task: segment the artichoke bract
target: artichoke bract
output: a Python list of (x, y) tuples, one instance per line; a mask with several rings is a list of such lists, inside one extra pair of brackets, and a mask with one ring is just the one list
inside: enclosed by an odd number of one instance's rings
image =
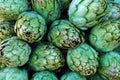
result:
[(6, 67), (4, 63), (3, 65), (0, 61), (0, 69), (2, 69)]
[(120, 0), (108, 0), (106, 1), (118, 3), (120, 4)]
[(0, 19), (5, 20), (17, 20), (19, 14), (24, 11), (28, 10), (28, 1), (26, 0), (0, 0)]
[(0, 43), (0, 62), (6, 66), (9, 67), (15, 67), (22, 66), (29, 60), (30, 52), (31, 54), (31, 49), (29, 45), (25, 42), (19, 39), (19, 38), (15, 36), (4, 40)]
[(73, 26), (75, 25), (72, 25), (69, 21), (65, 20), (57, 20), (55, 21), (54, 21), (50, 28), (48, 35), (48, 38), (50, 42), (51, 42), (58, 47), (65, 49), (72, 48), (76, 47), (77, 45), (84, 42), (84, 36), (83, 38), (84, 34), (83, 32), (78, 30), (78, 29)]
[(113, 52), (108, 52), (101, 55), (100, 58), (99, 62), (100, 66), (99, 64), (98, 72), (103, 79), (108, 80), (120, 80), (120, 60), (119, 62), (120, 58), (120, 54), (112, 51)]
[(87, 80), (85, 77), (75, 72), (69, 72), (67, 73), (66, 73), (62, 76), (60, 80)]
[(108, 22), (100, 23), (100, 24), (95, 26), (91, 31), (89, 36), (89, 40), (92, 46), (93, 45), (96, 49), (97, 50), (101, 52), (106, 52), (111, 51), (117, 47), (120, 43), (120, 22), (116, 21), (106, 21)]
[(82, 43), (84, 44), (81, 44), (77, 47), (73, 49), (69, 49), (67, 53), (67, 63), (69, 68), (73, 71), (80, 73), (81, 75), (88, 76), (95, 74), (98, 66), (98, 53), (90, 46), (86, 43)]
[(0, 21), (0, 42), (4, 40), (5, 39), (6, 39), (15, 35), (14, 31), (14, 27), (10, 22), (6, 21)]
[(46, 70), (53, 71), (58, 69), (64, 66), (64, 62), (65, 62), (64, 58), (60, 50), (51, 44), (49, 43), (42, 43), (38, 45), (33, 52), (29, 61), (29, 65), (32, 70), (37, 71), (41, 71)]
[(32, 0), (32, 5), (35, 11), (36, 11), (45, 18), (46, 22), (49, 23), (59, 18), (60, 16), (60, 5), (58, 0)]
[(108, 7), (106, 11), (107, 12), (106, 16), (103, 17), (102, 21), (113, 20), (119, 20), (120, 18), (120, 4), (112, 2), (110, 2)]
[(16, 23), (14, 29), (16, 33), (19, 38), (24, 40), (25, 41), (29, 43), (39, 42), (43, 37), (46, 32), (46, 28), (47, 29), (45, 21), (43, 17), (35, 12), (24, 12), (20, 14)]
[(71, 22), (78, 28), (82, 30), (86, 30), (91, 27), (92, 27), (97, 24), (99, 23), (99, 19), (105, 15), (106, 14), (105, 11), (107, 7), (107, 3), (106, 0), (72, 0), (72, 1), (69, 7), (68, 13), (70, 22)]
[(26, 70), (22, 70), (18, 68), (3, 68), (5, 69), (1, 69), (0, 72), (0, 80), (28, 80), (28, 74)]
[(31, 80), (58, 80), (58, 79), (55, 74), (49, 71), (40, 71), (42, 72), (38, 72), (34, 74), (33, 75)]

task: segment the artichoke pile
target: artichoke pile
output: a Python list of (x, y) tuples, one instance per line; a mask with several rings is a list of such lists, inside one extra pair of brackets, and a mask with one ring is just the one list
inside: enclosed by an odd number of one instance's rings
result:
[(120, 22), (120, 0), (1, 0), (0, 3), (0, 80), (120, 80)]

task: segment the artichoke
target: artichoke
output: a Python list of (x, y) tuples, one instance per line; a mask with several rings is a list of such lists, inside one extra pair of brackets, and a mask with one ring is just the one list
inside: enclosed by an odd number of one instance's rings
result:
[(112, 2), (110, 2), (108, 7), (106, 11), (107, 12), (106, 16), (104, 16), (102, 20), (105, 21), (112, 19), (110, 20), (116, 20), (120, 19), (120, 4)]
[(88, 76), (95, 74), (98, 66), (98, 54), (92, 47), (85, 43), (84, 43), (82, 44), (81, 44), (77, 47), (73, 49), (69, 49), (67, 53), (67, 63), (69, 68), (73, 71), (80, 73), (81, 75)]
[(35, 71), (41, 71), (46, 70), (53, 71), (58, 69), (62, 67), (63, 65), (64, 67), (64, 63), (65, 61), (63, 56), (59, 49), (52, 45), (53, 44), (47, 43), (42, 43), (38, 45), (33, 52), (30, 59), (29, 64), (30, 68), (34, 70)]
[(28, 75), (26, 71), (27, 70), (21, 70), (18, 68), (5, 68), (1, 70), (0, 71), (0, 80), (28, 80)]
[(107, 3), (106, 0), (72, 0), (71, 4), (70, 4), (68, 12), (69, 18), (70, 21), (78, 28), (82, 30), (86, 30), (91, 27), (99, 23), (99, 19), (105, 15), (106, 14), (105, 11), (107, 7)]
[(60, 16), (60, 5), (58, 0), (32, 0), (32, 5), (35, 11), (36, 11), (44, 17), (47, 23), (50, 23), (55, 20), (59, 18)]
[(60, 80), (88, 80), (83, 76), (82, 76), (75, 72), (70, 72), (66, 73), (62, 76)]
[(120, 80), (120, 60), (119, 62), (120, 58), (120, 54), (119, 54), (115, 52), (108, 52), (106, 53), (105, 53), (100, 56), (100, 61), (99, 59), (100, 64), (98, 70), (99, 73), (101, 77), (105, 80)]
[(106, 21), (108, 22), (101, 23), (93, 28), (90, 33), (89, 40), (90, 42), (98, 51), (105, 52), (111, 51), (117, 47), (120, 43), (120, 22), (116, 21)]
[(4, 40), (5, 39), (6, 39), (15, 35), (14, 31), (14, 27), (13, 26), (10, 22), (6, 21), (0, 21), (0, 42)]
[(52, 24), (48, 34), (48, 38), (50, 42), (51, 42), (58, 47), (65, 49), (72, 48), (76, 47), (77, 45), (84, 42), (84, 36), (83, 38), (84, 34), (83, 32), (78, 30), (78, 29), (73, 26), (75, 25), (72, 25), (69, 21), (65, 20), (57, 20), (52, 23), (54, 24)]
[(20, 14), (16, 23), (14, 29), (16, 33), (19, 38), (24, 40), (28, 42), (28, 43), (39, 42), (43, 37), (45, 33), (47, 28), (46, 25), (44, 18), (35, 12), (24, 12)]
[(25, 42), (19, 39), (15, 36), (12, 37), (7, 39), (6, 39), (0, 43), (0, 62), (6, 66), (9, 67), (13, 67), (22, 66), (29, 60), (30, 52), (31, 54), (31, 49), (29, 45)]
[(58, 80), (55, 74), (49, 71), (41, 71), (43, 72), (38, 72), (33, 75), (31, 80)]
[(28, 10), (28, 1), (26, 0), (0, 0), (0, 19), (5, 20), (17, 20), (19, 14), (24, 11)]

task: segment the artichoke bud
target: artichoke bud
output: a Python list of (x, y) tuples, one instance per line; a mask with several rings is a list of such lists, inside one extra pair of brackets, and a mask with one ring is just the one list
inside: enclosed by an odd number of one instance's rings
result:
[(119, 21), (115, 21), (109, 20), (109, 21), (101, 23), (97, 25), (91, 30), (89, 38), (90, 43), (96, 48), (94, 49), (98, 49), (96, 50), (103, 52), (107, 52), (111, 51), (117, 47), (118, 45), (119, 47), (120, 41), (120, 22)]
[(10, 67), (14, 67), (23, 66), (29, 59), (29, 58), (31, 51), (31, 47), (25, 42), (19, 39), (18, 37), (14, 36), (12, 37), (11, 37), (2, 41), (0, 44), (0, 62), (3, 64), (5, 64), (5, 66)]
[(84, 76), (88, 76), (93, 75), (96, 73), (98, 65), (98, 52), (95, 51), (92, 47), (85, 43), (84, 43), (82, 44), (81, 44), (75, 48), (71, 49), (68, 50), (67, 55), (67, 62), (68, 66), (71, 70), (80, 74)]
[(73, 48), (77, 46), (79, 44), (83, 43), (84, 41), (84, 32), (81, 31), (74, 27), (74, 25), (72, 25), (69, 21), (65, 20), (57, 20), (52, 23), (54, 24), (52, 24), (48, 34), (48, 40), (58, 47), (65, 49)]

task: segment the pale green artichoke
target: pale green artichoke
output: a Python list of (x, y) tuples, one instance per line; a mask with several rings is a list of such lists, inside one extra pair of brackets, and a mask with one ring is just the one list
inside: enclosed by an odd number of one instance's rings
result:
[(46, 28), (46, 24), (44, 18), (35, 12), (24, 12), (20, 14), (16, 23), (14, 29), (16, 33), (19, 38), (24, 40), (28, 42), (29, 43), (39, 42), (43, 37), (46, 32), (47, 26)]
[(26, 70), (21, 70), (18, 68), (3, 68), (5, 69), (1, 69), (0, 72), (0, 80), (28, 80), (28, 74)]
[(38, 72), (33, 75), (31, 80), (58, 80), (58, 79), (55, 74), (49, 71), (40, 71), (42, 72)]
[(78, 28), (82, 30), (87, 30), (89, 28), (94, 26), (99, 23), (99, 19), (105, 15), (106, 14), (105, 11), (107, 7), (107, 3), (106, 0), (72, 0), (71, 4), (70, 4), (68, 12), (69, 18), (70, 21)]
[(45, 19), (47, 23), (51, 22), (59, 18), (60, 16), (60, 4), (58, 0), (30, 0), (32, 1), (32, 5), (35, 11), (36, 11), (45, 18)]
[(36, 47), (32, 53), (29, 63), (30, 68), (35, 71), (41, 71), (46, 70), (53, 71), (58, 69), (64, 66), (64, 63), (65, 61), (63, 56), (59, 49), (52, 45), (53, 44), (47, 43), (42, 43), (40, 44)]
[(6, 21), (0, 21), (0, 42), (4, 40), (5, 39), (6, 39), (15, 35), (14, 31), (14, 27), (10, 22)]
[(73, 49), (69, 49), (67, 53), (67, 63), (69, 68), (73, 71), (80, 73), (81, 75), (88, 76), (95, 74), (98, 66), (98, 54), (92, 47), (85, 43), (84, 43), (82, 44), (81, 44), (77, 47)]
[(106, 80), (120, 80), (120, 60), (119, 62), (120, 58), (120, 54), (119, 54), (115, 52), (108, 52), (106, 53), (105, 53), (100, 56), (100, 61), (99, 59), (100, 64), (99, 65), (98, 72), (103, 79)]
[(28, 10), (28, 1), (26, 0), (0, 0), (0, 19), (5, 20), (17, 20), (19, 14), (24, 11)]
[(62, 76), (60, 80), (87, 80), (85, 77), (75, 72), (70, 72), (66, 73), (63, 75)]
[(31, 54), (31, 49), (29, 45), (25, 42), (19, 39), (15, 36), (7, 39), (6, 39), (0, 43), (0, 62), (6, 66), (9, 67), (13, 67), (22, 66), (29, 60), (30, 52)]
[(89, 40), (92, 45), (98, 50), (102, 52), (106, 52), (111, 51), (117, 47), (120, 43), (120, 22), (114, 21), (106, 21), (108, 22), (101, 23), (93, 28), (90, 33)]
[(84, 42), (84, 36), (83, 38), (84, 34), (83, 32), (78, 30), (78, 29), (74, 27), (75, 26), (68, 21), (66, 20), (57, 20), (55, 21), (54, 21), (50, 28), (48, 35), (48, 38), (50, 42), (51, 42), (58, 47), (65, 49), (72, 48), (76, 47), (77, 45)]
[(106, 17), (105, 15), (102, 19), (103, 22), (109, 20), (119, 20), (120, 18), (120, 4), (112, 2), (110, 2), (108, 7), (106, 11), (107, 15), (106, 13)]

